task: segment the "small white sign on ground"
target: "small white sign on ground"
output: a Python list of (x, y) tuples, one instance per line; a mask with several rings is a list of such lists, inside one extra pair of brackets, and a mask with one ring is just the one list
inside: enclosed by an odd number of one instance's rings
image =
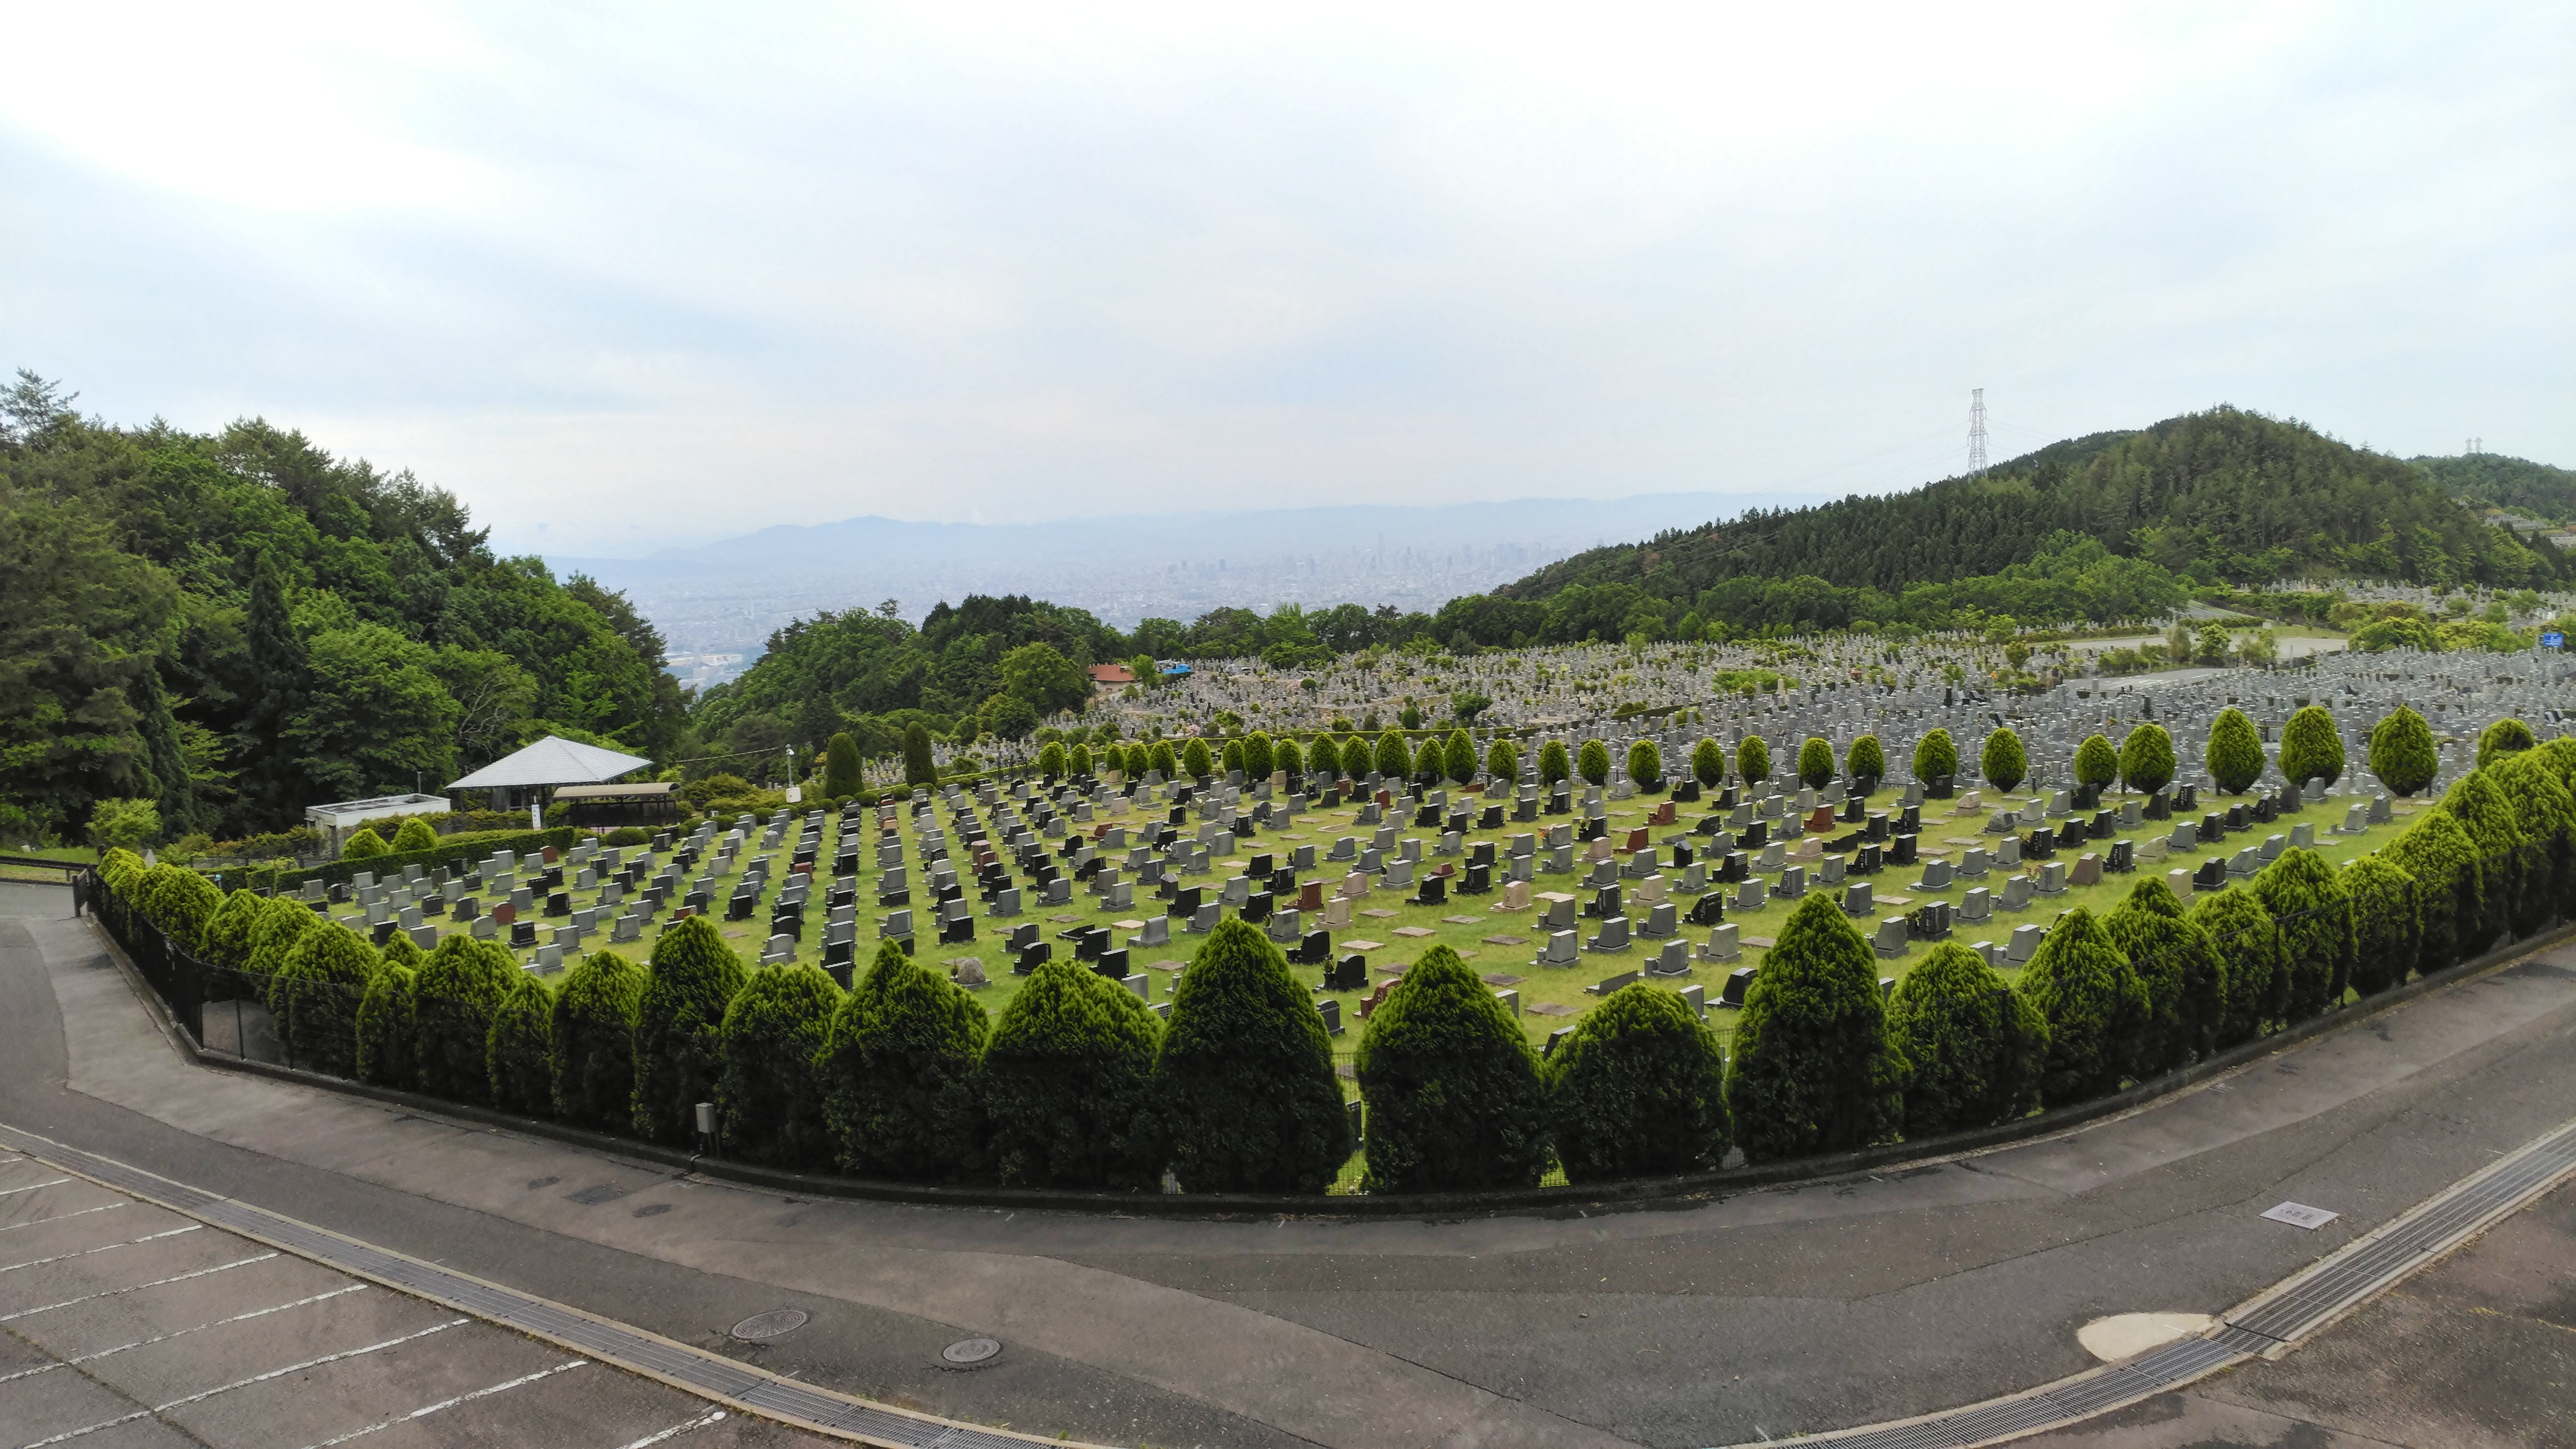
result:
[(2340, 1216), (2338, 1212), (2291, 1202), (2284, 1202), (2260, 1214), (2263, 1218), (2285, 1223), (2308, 1230), (2317, 1229)]

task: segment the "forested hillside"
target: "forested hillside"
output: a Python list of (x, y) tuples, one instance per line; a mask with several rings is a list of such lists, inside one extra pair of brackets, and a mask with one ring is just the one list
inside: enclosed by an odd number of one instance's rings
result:
[(77, 839), (98, 800), (137, 797), (158, 805), (163, 839), (193, 832), (235, 837), (292, 826), (308, 803), (431, 788), (548, 731), (659, 757), (682, 729), (687, 701), (663, 664), (661, 638), (619, 598), (578, 578), (559, 584), (536, 559), (497, 559), (453, 495), (358, 461), (335, 459), (298, 434), (253, 419), (204, 436), (157, 423), (132, 429), (80, 418), (57, 388), (24, 371), (0, 402), (0, 824)]
[(2450, 495), (2470, 504), (2500, 506), (2554, 522), (2576, 521), (2576, 471), (2523, 459), (2483, 453), (2448, 457), (2419, 457), (2409, 461), (2434, 485)]

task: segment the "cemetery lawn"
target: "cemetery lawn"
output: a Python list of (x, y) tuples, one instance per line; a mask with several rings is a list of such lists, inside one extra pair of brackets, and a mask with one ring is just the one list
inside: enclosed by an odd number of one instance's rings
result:
[[(1545, 935), (1536, 925), (1541, 903), (1519, 912), (1502, 912), (1500, 885), (1488, 896), (1453, 897), (1443, 906), (1412, 906), (1403, 890), (1381, 889), (1354, 903), (1352, 928), (1333, 933), (1337, 958), (1369, 940), (1370, 989), (1336, 993), (1345, 1031), (1332, 1040), (1348, 1094), (1357, 1090), (1347, 1073), (1363, 1026), (1357, 1010), (1374, 990), (1434, 945), (1448, 945), (1482, 976), (1519, 978), (1505, 984), (1519, 993), (1521, 1027), (1534, 1047), (1602, 1000), (1586, 990), (1605, 978), (1642, 970), (1661, 942), (1637, 940), (1622, 954), (1583, 953), (1573, 968), (1544, 968), (1533, 965)], [(2081, 905), (2099, 916), (2113, 908), (2137, 882), (2179, 866), (2197, 866), (2208, 854), (2226, 855), (2304, 820), (2315, 827), (2320, 855), (2336, 867), (2392, 840), (2419, 802), (2392, 801), (2396, 820), (2359, 835), (2328, 834), (2351, 797), (2338, 797), (2299, 813), (2285, 813), (2279, 823), (2230, 835), (2224, 845), (2141, 865), (2137, 871), (2051, 896), (2034, 895), (2028, 907), (2013, 913), (2001, 909), (2002, 882), (2020, 868), (1995, 866), (1983, 881), (1958, 881), (1938, 892), (1913, 891), (1922, 866), (1890, 866), (1871, 881), (1881, 908), (1854, 923), (1864, 937), (1873, 935), (1877, 920), (1935, 899), (1955, 902), (1976, 884), (1987, 887), (1996, 907), (1989, 922), (1956, 930), (1954, 940), (2004, 943), (2018, 924), (2046, 925), (2063, 911)], [(1011, 926), (1034, 920), (1060, 956), (1073, 949), (1057, 935), (1076, 926), (1110, 925), (1120, 944), (1141, 926), (1116, 926), (1118, 921), (1140, 922), (1167, 904), (1143, 890), (1133, 910), (1109, 911), (1078, 886), (1071, 903), (1060, 908), (1029, 908), (1012, 922), (994, 920), (976, 896), (977, 940), (942, 947), (927, 929), (915, 935), (916, 958), (941, 970), (969, 958), (980, 963), (990, 983), (974, 995), (998, 1018), (1020, 986), (1003, 939)], [(1237, 843), (1234, 856), (1213, 858), (1210, 873), (1183, 882), (1213, 890), (1255, 854), (1285, 855), (1297, 844), (1314, 844), (1320, 858), (1339, 835), (1368, 835), (1348, 808), (1299, 814), (1286, 831), (1263, 830)], [(1920, 852), (1956, 861), (1964, 848), (1946, 842), (1973, 837), (1990, 850), (2003, 837), (1980, 834), (1988, 814), (2024, 798), (1987, 795), (1976, 810), (1952, 816), (1948, 801), (1925, 802)], [(1709, 1002), (1709, 1020), (1722, 1038), (1731, 1036), (1737, 1012), (1716, 1004), (1731, 970), (1759, 965), (1765, 949), (1748, 940), (1738, 963), (1695, 962), (1690, 977), (1652, 979), (1665, 987), (1700, 984)], [(1168, 1001), (1178, 971), (1198, 942), (1173, 920), (1171, 946), (1131, 953), (1130, 969), (1148, 977), (1153, 1001)], [(872, 814), (868, 815), (859, 853), (857, 970), (863, 974), (876, 949), (876, 877)], [(728, 944), (750, 965), (762, 952), (769, 907), (789, 872), (779, 869), (751, 918), (728, 922), (719, 903), (715, 921)], [(1770, 938), (1795, 905), (1774, 895), (1759, 911), (1726, 913), (1743, 938)], [(1614, 841), (1641, 826), (1662, 797), (1640, 796), (1610, 803), (1608, 820)], [(901, 830), (915, 888), (912, 907), (917, 922), (929, 919), (912, 816), (905, 814)], [(819, 966), (823, 920), (819, 891), (794, 959)], [(1491, 839), (1502, 856), (1512, 835), (1568, 820), (1566, 816), (1543, 816), (1538, 825), (1522, 824), (1466, 834), (1466, 848)], [(608, 945), (597, 935), (584, 942), (584, 950), (611, 950), (642, 963), (649, 958), (655, 927), (637, 942)], [(1881, 975), (1898, 980), (1928, 951), (1928, 943), (1914, 942), (1902, 956), (1879, 960)], [(1533, 891), (1563, 891), (1588, 898), (1573, 876), (1540, 874)], [(1681, 806), (1678, 824), (1653, 829), (1658, 842), (1693, 823), (1702, 807)], [(821, 860), (827, 872), (837, 848), (839, 822), (827, 819)], [(2143, 845), (2171, 828), (2150, 823), (2118, 836)], [(1310, 987), (1321, 987), (1324, 967), (1292, 964), (1291, 972)], [(1430, 851), (1437, 833), (1417, 828), (1398, 835), (1422, 838), (1426, 865), (1439, 863)], [(1134, 825), (1152, 818), (1142, 810), (1092, 822)], [(1341, 874), (1320, 867), (1300, 879), (1322, 879), (1330, 887)], [(1681, 936), (1697, 947), (1709, 932), (1685, 924)], [(2202, 809), (2224, 808), (2226, 798), (2204, 794)], [(1677, 914), (1686, 917), (1691, 899), (1674, 892)], [(574, 906), (590, 905), (596, 892), (575, 892)], [(2061, 849), (2054, 858), (2071, 866), (2079, 852)], [(1599, 925), (1584, 917), (1578, 933), (1588, 938)], [(2018, 968), (1999, 964), (2007, 980), (2018, 976)], [(1895, 796), (1883, 790), (1875, 803), (1883, 807)], [(1838, 886), (1811, 885), (1810, 890), (1840, 891)], [(1632, 919), (1642, 922), (1645, 912), (1632, 906)], [(1633, 904), (1635, 883), (1623, 881)], [(1487, 939), (1517, 937), (1517, 945)], [(945, 826), (944, 807), (932, 817)], [(739, 880), (739, 868), (721, 880)], [(2108, 841), (2093, 845), (2107, 855)]]
[[(37, 859), (61, 861), (70, 864), (95, 864), (98, 853), (93, 847), (74, 847), (48, 847), (0, 850), (0, 854)], [(58, 871), (36, 867), (16, 867), (0, 865), (0, 880), (46, 881), (59, 884), (63, 878)]]

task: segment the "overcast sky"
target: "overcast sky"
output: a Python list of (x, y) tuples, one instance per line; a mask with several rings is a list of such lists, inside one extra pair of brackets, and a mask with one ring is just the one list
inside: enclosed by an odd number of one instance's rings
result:
[(971, 7), (128, 5), (93, 2), (16, 12), (0, 52), (0, 364), (59, 377), (109, 420), (211, 428), (252, 413), (457, 491), (509, 548), (598, 555), (854, 514), (987, 521), (1101, 511), (1719, 490), (1775, 502), (1907, 486), (1962, 466), (1969, 389), (1986, 388), (1996, 454), (2231, 401), (2403, 454), (2487, 449), (2576, 463), (2576, 5), (2278, 5), (1299, 7)]

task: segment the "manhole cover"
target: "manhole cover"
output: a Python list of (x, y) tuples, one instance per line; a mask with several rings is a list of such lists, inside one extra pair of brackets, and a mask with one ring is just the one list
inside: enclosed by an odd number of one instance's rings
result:
[(971, 1338), (947, 1346), (942, 1353), (943, 1361), (950, 1366), (965, 1367), (979, 1365), (995, 1357), (1002, 1350), (999, 1342), (990, 1338)]
[(808, 1314), (802, 1310), (780, 1309), (756, 1315), (740, 1322), (731, 1329), (731, 1336), (740, 1340), (764, 1340), (781, 1336), (803, 1326), (808, 1320)]

